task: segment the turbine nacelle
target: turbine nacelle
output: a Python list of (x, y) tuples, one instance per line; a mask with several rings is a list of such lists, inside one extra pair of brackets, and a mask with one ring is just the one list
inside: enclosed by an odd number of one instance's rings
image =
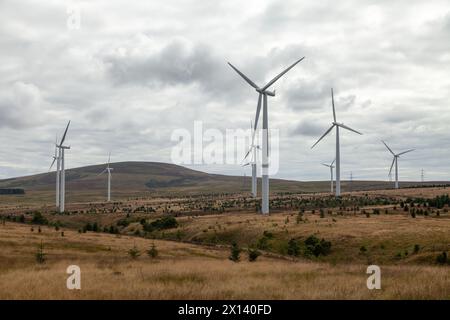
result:
[(270, 96), (273, 96), (271, 97), (275, 96), (275, 89), (274, 91), (262, 90), (261, 88), (257, 88), (255, 89), (258, 93), (263, 94)]

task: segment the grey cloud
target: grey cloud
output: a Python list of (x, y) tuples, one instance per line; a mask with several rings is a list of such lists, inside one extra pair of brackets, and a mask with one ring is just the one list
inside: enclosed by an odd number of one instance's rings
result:
[(318, 137), (325, 132), (327, 128), (320, 123), (319, 122), (318, 124), (316, 120), (309, 119), (311, 120), (304, 120), (299, 123), (291, 132), (292, 134), (297, 135), (302, 135), (310, 137)]
[(15, 129), (33, 127), (42, 124), (43, 118), (45, 112), (43, 106), (45, 102), (43, 100), (39, 88), (32, 84), (20, 82), (14, 82), (0, 97), (0, 112), (2, 116), (0, 118), (0, 127), (7, 127)]
[[(276, 83), (277, 96), (270, 100), (269, 125), (280, 128), (283, 163), (279, 175), (287, 178), (312, 179), (324, 176), (318, 163), (333, 158), (333, 138), (326, 139), (312, 151), (310, 146), (332, 120), (330, 88), (335, 88), (338, 120), (362, 131), (365, 136), (356, 136), (348, 132), (342, 135), (343, 172), (365, 173), (367, 178), (386, 178), (385, 155), (379, 140), (387, 139), (395, 145), (416, 147), (422, 151), (403, 166), (406, 178), (412, 178), (421, 166), (433, 166), (432, 172), (447, 172), (448, 167), (426, 157), (448, 159), (449, 87), (449, 55), (450, 18), (447, 2), (439, 0), (412, 5), (409, 1), (341, 1), (301, 2), (289, 0), (259, 3), (256, 9), (253, 3), (231, 0), (214, 3), (155, 1), (130, 4), (122, 0), (82, 2), (82, 29), (69, 32), (65, 26), (66, 4), (43, 1), (37, 5), (20, 0), (3, 2), (0, 14), (0, 93), (0, 126), (1, 164), (0, 175), (6, 176), (47, 170), (55, 134), (61, 132), (66, 121), (72, 119), (72, 126), (68, 139), (73, 148), (68, 156), (69, 166), (104, 162), (106, 153), (112, 149), (114, 160), (151, 160), (170, 161), (170, 133), (177, 128), (192, 129), (194, 120), (203, 120), (206, 128), (247, 128), (255, 112), (257, 94), (225, 62), (231, 62), (258, 84), (263, 84), (299, 57), (306, 56), (305, 60)], [(241, 174), (242, 168), (205, 167), (200, 169)], [(24, 84), (16, 93), (12, 88), (15, 82)]]

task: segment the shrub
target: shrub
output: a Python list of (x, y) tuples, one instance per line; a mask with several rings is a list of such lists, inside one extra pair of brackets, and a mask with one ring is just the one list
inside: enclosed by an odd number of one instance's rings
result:
[(419, 244), (415, 244), (414, 247), (413, 251), (416, 255), (420, 250), (420, 245)]
[(40, 246), (39, 244), (38, 249), (36, 253), (35, 254), (36, 261), (37, 263), (41, 264), (45, 263), (46, 259), (46, 254), (44, 252), (44, 247), (42, 242), (41, 240)]
[(288, 243), (288, 247), (287, 251), (288, 255), (293, 256), (298, 256), (300, 252), (300, 248), (297, 240), (292, 238), (293, 239), (290, 239)]
[(263, 236), (269, 239), (271, 239), (275, 236), (272, 235), (274, 234), (268, 231), (264, 231), (263, 234)]
[(33, 214), (32, 223), (35, 224), (43, 225), (48, 223), (48, 221), (40, 212), (36, 212)]
[(157, 230), (161, 230), (166, 229), (175, 228), (179, 225), (178, 224), (177, 220), (172, 216), (167, 216), (160, 219), (158, 219), (150, 223), (145, 223), (143, 227), (144, 231), (151, 232)]
[(325, 214), (323, 209), (320, 209), (320, 218), (325, 218)]
[(232, 261), (237, 262), (240, 260), (240, 254), (241, 250), (237, 244), (236, 242), (233, 242), (231, 246), (229, 259)]
[(117, 221), (116, 224), (118, 226), (126, 227), (130, 224), (128, 220), (126, 219), (121, 219)]
[(256, 260), (260, 255), (261, 254), (257, 249), (253, 249), (249, 248), (248, 251), (248, 258), (250, 262), (252, 262), (256, 261)]
[(156, 248), (155, 244), (152, 244), (151, 248), (147, 250), (147, 252), (148, 256), (152, 258), (156, 258), (158, 255), (158, 250)]
[(136, 246), (135, 244), (128, 252), (128, 254), (132, 259), (136, 259), (140, 256), (140, 252)]
[(261, 250), (265, 250), (269, 249), (270, 246), (268, 242), (268, 238), (265, 236), (264, 236), (257, 240), (257, 242), (256, 247)]
[(446, 264), (448, 259), (447, 252), (444, 251), (436, 257), (436, 262), (439, 264)]
[(330, 253), (331, 249), (331, 242), (324, 239), (319, 240), (316, 236), (312, 235), (311, 235), (304, 241), (306, 248), (306, 252), (307, 254), (311, 254), (317, 257), (320, 255), (326, 255)]
[(367, 248), (365, 246), (361, 246), (360, 248), (360, 252), (362, 253), (366, 253), (367, 252)]

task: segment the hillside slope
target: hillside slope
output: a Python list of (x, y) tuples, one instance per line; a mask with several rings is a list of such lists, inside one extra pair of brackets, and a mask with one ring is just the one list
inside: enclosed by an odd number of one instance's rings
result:
[[(234, 176), (211, 174), (168, 163), (148, 162), (131, 162), (124, 162), (112, 163), (112, 194), (114, 198), (123, 197), (167, 195), (181, 195), (205, 193), (224, 193), (249, 192), (251, 183), (251, 177)], [(96, 200), (105, 196), (107, 180), (107, 174), (99, 175), (106, 165), (97, 165), (75, 168), (66, 170), (66, 196), (70, 199)], [(48, 199), (54, 194), (56, 177), (54, 170), (53, 172), (15, 178), (0, 180), (0, 188), (24, 188), (26, 195), (34, 194)], [(276, 179), (270, 179), (270, 193), (289, 192), (329, 192), (329, 181), (313, 181), (305, 182)], [(342, 181), (342, 187), (344, 191), (370, 190), (392, 188), (392, 183), (381, 181)], [(404, 186), (417, 185), (417, 182), (407, 182), (400, 184)], [(260, 188), (260, 179), (257, 186)]]

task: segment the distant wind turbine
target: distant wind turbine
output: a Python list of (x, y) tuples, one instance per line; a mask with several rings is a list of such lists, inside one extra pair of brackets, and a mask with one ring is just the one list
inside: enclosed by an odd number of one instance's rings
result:
[(254, 133), (257, 127), (261, 106), (261, 100), (263, 103), (263, 117), (262, 154), (262, 209), (261, 207), (262, 214), (269, 214), (269, 184), (268, 144), (268, 111), (267, 96), (275, 96), (275, 91), (268, 91), (269, 87), (270, 87), (285, 74), (297, 64), (305, 58), (302, 57), (270, 81), (264, 87), (259, 87), (245, 75), (230, 63), (228, 63), (246, 82), (258, 92), (258, 100), (256, 113), (254, 127)]
[(106, 172), (108, 173), (107, 190), (107, 200), (108, 202), (111, 201), (111, 171), (114, 169), (110, 167), (110, 158), (111, 154), (109, 154), (107, 165), (107, 167), (98, 175), (100, 175)]
[(331, 164), (326, 164), (322, 163), (322, 165), (327, 167), (330, 168), (330, 174), (331, 188), (331, 192), (332, 194), (334, 190), (333, 189), (333, 169), (336, 167), (333, 165), (336, 159), (335, 158)]
[(393, 156), (393, 160), (389, 171), (389, 176), (391, 175), (392, 169), (395, 163), (395, 181), (394, 185), (395, 189), (398, 189), (399, 187), (398, 176), (398, 159), (400, 156), (401, 155), (408, 153), (415, 150), (416, 149), (410, 149), (397, 154), (395, 154), (387, 144), (383, 141), (382, 142)]
[(335, 126), (336, 130), (336, 184), (336, 189), (335, 193), (337, 197), (341, 195), (340, 178), (340, 153), (339, 130), (340, 127), (356, 133), (361, 135), (363, 134), (347, 126), (342, 123), (338, 123), (336, 119), (336, 115), (334, 103), (334, 96), (333, 89), (331, 89), (332, 104), (333, 116), (333, 121), (331, 126), (318, 140), (311, 148), (318, 144), (326, 135), (328, 135)]
[[(59, 144), (58, 144), (56, 139), (55, 146), (55, 156), (53, 157), (53, 161), (50, 167), (49, 172), (56, 160), (57, 165), (56, 178), (56, 207), (60, 213), (64, 212), (65, 208), (65, 161), (64, 154), (65, 149), (70, 149), (70, 146), (64, 146), (63, 144), (65, 140), (70, 123), (70, 120), (67, 125), (61, 140)], [(56, 154), (56, 149), (59, 151)]]
[(255, 199), (257, 196), (257, 150), (260, 149), (259, 145), (255, 145), (253, 127), (253, 123), (251, 122), (251, 126), (252, 141), (249, 149), (247, 153), (243, 159), (243, 161), (248, 157), (251, 152), (252, 155), (250, 161), (244, 164), (243, 166), (246, 166), (251, 165), (252, 171), (252, 186), (251, 184), (252, 195)]
[(55, 149), (52, 163), (51, 164), (48, 171), (50, 172), (55, 162), (57, 161), (56, 181), (56, 193), (55, 199), (56, 197), (55, 205), (56, 203), (56, 208), (59, 208), (60, 186), (59, 188), (60, 176), (59, 167), (60, 167), (58, 150), (57, 143), (57, 137), (56, 135), (55, 142)]

